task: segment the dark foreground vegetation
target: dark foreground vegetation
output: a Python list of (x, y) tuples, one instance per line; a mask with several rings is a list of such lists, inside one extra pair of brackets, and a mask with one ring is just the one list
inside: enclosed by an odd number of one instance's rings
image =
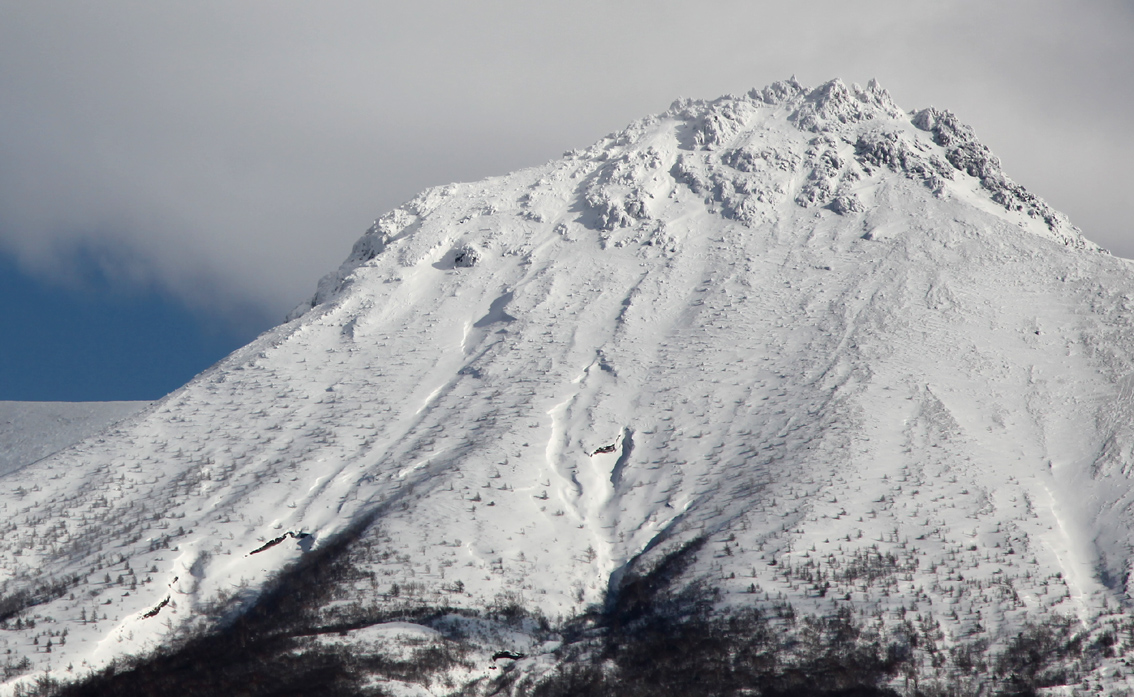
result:
[(883, 685), (903, 669), (912, 655), (901, 647), (885, 646), (866, 635), (848, 606), (829, 618), (806, 618), (797, 622), (789, 605), (778, 606), (773, 618), (752, 608), (724, 615), (714, 612), (716, 590), (698, 586), (672, 596), (666, 591), (704, 544), (699, 538), (672, 554), (648, 574), (628, 576), (617, 595), (603, 613), (591, 619), (595, 626), (591, 638), (581, 637), (564, 651), (559, 669), (529, 688), (533, 697), (693, 697), (723, 695), (866, 697), (898, 695)]
[[(906, 623), (895, 632), (845, 605), (827, 617), (799, 617), (784, 603), (764, 613), (750, 608), (723, 615), (713, 610), (718, 598), (714, 588), (696, 587), (675, 595), (667, 591), (699, 548), (697, 541), (676, 552), (649, 574), (629, 577), (607, 607), (554, 629), (513, 603), (477, 612), (404, 603), (383, 605), (383, 611), (356, 609), (329, 622), (318, 610), (336, 597), (336, 589), (359, 574), (348, 552), (350, 537), (307, 557), (243, 616), (227, 622), (218, 614), (210, 625), (224, 627), (202, 636), (184, 636), (167, 649), (146, 657), (130, 659), (68, 684), (46, 679), (17, 693), (18, 697), (216, 696), (271, 697), (320, 695), (350, 697), (385, 694), (373, 678), (436, 686), (451, 669), (473, 667), (471, 654), (493, 649), (446, 623), (445, 617), (475, 617), (563, 638), (555, 669), (542, 675), (520, 670), (509, 660), (493, 678), (474, 685), (445, 687), (456, 694), (538, 697), (696, 697), (722, 696), (801, 697), (887, 697), (903, 694), (919, 697), (1033, 696), (1041, 687), (1076, 683), (1080, 671), (1117, 649), (1118, 638), (1111, 633), (1092, 638), (1076, 632), (1070, 621), (1026, 628), (1004, 649), (993, 651), (980, 642), (946, 648), (937, 646), (933, 622)], [(446, 633), (446, 640), (423, 644), (397, 659), (318, 640), (394, 619), (433, 626)]]
[(225, 603), (220, 601), (206, 625), (215, 628), (207, 633), (180, 637), (167, 648), (148, 656), (127, 659), (75, 681), (62, 682), (46, 679), (16, 697), (90, 697), (199, 696), (266, 697), (305, 696), (350, 697), (383, 693), (364, 687), (370, 676), (378, 675), (409, 682), (427, 682), (434, 675), (463, 661), (465, 649), (458, 641), (423, 648), (398, 661), (375, 655), (359, 655), (317, 641), (321, 636), (337, 636), (375, 623), (400, 620), (425, 624), (454, 611), (443, 608), (424, 608), (406, 603), (379, 614), (365, 612), (328, 625), (318, 609), (334, 599), (343, 583), (355, 580), (359, 575), (349, 552), (367, 527), (366, 521), (334, 542), (309, 554), (265, 592), (252, 610), (236, 618), (224, 618)]
[(1128, 618), (1119, 628), (1088, 634), (1073, 620), (1058, 617), (1044, 625), (1027, 625), (1003, 647), (992, 649), (986, 639), (976, 637), (965, 643), (946, 645), (938, 623), (931, 616), (911, 615), (902, 621), (885, 623), (880, 616), (858, 615), (850, 604), (839, 605), (831, 615), (798, 617), (789, 603), (773, 604), (768, 612), (746, 609), (720, 614), (716, 588), (694, 587), (675, 595), (666, 592), (704, 543), (695, 539), (645, 575), (629, 575), (609, 607), (594, 619), (595, 630), (565, 650), (557, 671), (520, 692), (538, 697), (691, 697), (758, 695), (762, 697), (878, 697), (902, 694), (914, 697), (1027, 697), (1046, 687), (1079, 684), (1083, 674), (1123, 648), (1119, 633), (1134, 644), (1134, 626)]

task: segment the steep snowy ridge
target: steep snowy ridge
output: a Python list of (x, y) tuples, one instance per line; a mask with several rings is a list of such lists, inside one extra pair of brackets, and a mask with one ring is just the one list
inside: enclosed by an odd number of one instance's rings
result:
[[(1025, 626), (1073, 619), (1088, 643), (1113, 631), (1118, 638), (1077, 672), (1114, 693), (1126, 683), (1131, 562), (1130, 468), (1134, 460), (1134, 278), (1128, 262), (1103, 253), (1057, 212), (1005, 176), (996, 158), (949, 111), (902, 112), (878, 85), (804, 88), (793, 80), (714, 101), (683, 101), (558, 161), (482, 182), (433, 188), (379, 219), (288, 322), (257, 339), (132, 422), (86, 444), (4, 477), (0, 495), (0, 652), (8, 691), (46, 671), (68, 678), (163, 644), (253, 606), (265, 584), (350, 531), (356, 576), (336, 582), (337, 598), (319, 615), (327, 625), (405, 605), (476, 609), (515, 603), (556, 623), (615, 606), (650, 580), (663, 594), (706, 593), (718, 613), (754, 606), (772, 617), (832, 615), (844, 607), (913, 652), (920, 681), (951, 679), (950, 646), (1002, 646)], [(528, 655), (514, 670), (537, 679), (563, 658), (535, 632), (495, 638)], [(487, 690), (494, 684), (487, 653), (448, 678)], [(336, 641), (371, 650), (406, 628), (362, 628)]]

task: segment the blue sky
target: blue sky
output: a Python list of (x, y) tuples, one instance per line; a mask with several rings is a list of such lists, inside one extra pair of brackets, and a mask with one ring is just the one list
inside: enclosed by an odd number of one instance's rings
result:
[(65, 285), (27, 274), (11, 256), (0, 256), (0, 400), (45, 401), (153, 400), (165, 395), (269, 326), (267, 317), (246, 316), (241, 323), (218, 320), (187, 308), (183, 301), (152, 288), (124, 287), (105, 278), (96, 264), (80, 261), (75, 267), (80, 274)]

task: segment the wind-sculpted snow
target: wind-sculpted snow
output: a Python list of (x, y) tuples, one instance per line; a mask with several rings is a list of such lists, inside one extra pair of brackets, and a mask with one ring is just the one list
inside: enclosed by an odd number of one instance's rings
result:
[[(433, 189), (378, 220), (294, 317), (194, 380), (136, 422), (3, 479), (1, 650), (8, 650), (7, 684), (47, 671), (66, 678), (236, 616), (293, 565), (348, 537), (358, 574), (335, 582), (338, 600), (319, 610), (327, 625), (397, 606), (480, 609), (514, 603), (554, 621), (624, 608), (648, 586), (654, 594), (705, 593), (718, 613), (757, 609), (791, 627), (790, 617), (861, 617), (888, 645), (905, 647), (916, 684), (952, 680), (977, 647), (1000, 647), (1027, 626), (1071, 622), (1086, 643), (1117, 636), (1082, 673), (1115, 689), (1124, 682), (1131, 535), (1130, 493), (1134, 278), (1126, 261), (1101, 253), (1061, 216), (1005, 177), (995, 159), (948, 112), (903, 113), (877, 85), (804, 88), (792, 81), (713, 101), (686, 101), (557, 161), (499, 178)], [(536, 677), (555, 663), (559, 644), (514, 637), (450, 676), (488, 686), (492, 652), (526, 654), (513, 670)]]

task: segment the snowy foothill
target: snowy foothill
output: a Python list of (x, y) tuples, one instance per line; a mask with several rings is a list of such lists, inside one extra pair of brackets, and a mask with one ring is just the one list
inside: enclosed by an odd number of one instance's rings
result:
[[(805, 618), (852, 617), (901, 659), (888, 684), (893, 690), (995, 680), (995, 658), (1029, 627), (1060, 627), (1099, 651), (1076, 654), (1064, 675), (1117, 692), (1128, 687), (1130, 551), (1134, 542), (1129, 473), (1134, 461), (1134, 276), (1129, 262), (1100, 251), (1060, 214), (1006, 176), (998, 160), (947, 110), (903, 111), (878, 85), (805, 88), (793, 80), (713, 101), (684, 101), (551, 163), (485, 181), (437, 187), (381, 217), (291, 317), (132, 420), (0, 479), (0, 648), (8, 692), (47, 673), (66, 681), (236, 620), (312, 559), (335, 552), (347, 571), (331, 581), (310, 622), (330, 630), (311, 645), (349, 645), (377, 656), (459, 636), (479, 647), (456, 655), (433, 681), (372, 677), (407, 694), (438, 694), (542, 680), (570, 657), (563, 627), (592, 628), (643, 598), (699, 598), (721, 615), (757, 609), (786, 635), (813, 626)], [(520, 608), (528, 624), (493, 625), (503, 608)], [(525, 655), (504, 669), (486, 663), (499, 649)], [(970, 667), (982, 650), (988, 657), (987, 677)]]
[(136, 414), (152, 403), (137, 401), (100, 402), (42, 402), (0, 401), (0, 475), (4, 474), (48, 456), (98, 433), (110, 425)]

